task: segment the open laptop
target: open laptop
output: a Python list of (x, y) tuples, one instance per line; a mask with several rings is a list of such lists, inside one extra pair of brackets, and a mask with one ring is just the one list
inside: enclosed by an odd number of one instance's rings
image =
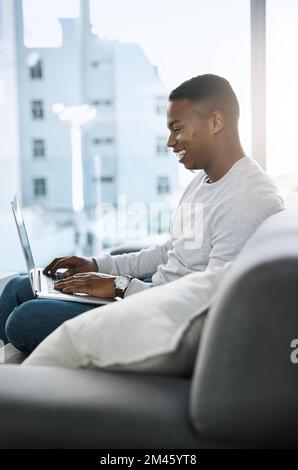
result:
[(29, 277), (34, 295), (39, 298), (60, 300), (84, 303), (101, 305), (110, 303), (116, 301), (113, 299), (108, 299), (90, 296), (86, 294), (77, 293), (73, 294), (65, 294), (55, 289), (54, 284), (58, 279), (47, 276), (43, 274), (43, 268), (37, 268), (35, 265), (25, 225), (20, 204), (16, 195), (11, 203), (11, 204), (19, 236), (28, 271)]

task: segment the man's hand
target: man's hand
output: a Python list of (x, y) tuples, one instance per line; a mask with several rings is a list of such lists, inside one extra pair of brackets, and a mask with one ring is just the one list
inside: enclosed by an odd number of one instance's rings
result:
[(43, 273), (50, 276), (54, 276), (57, 270), (61, 268), (67, 268), (67, 270), (64, 274), (64, 277), (67, 278), (75, 274), (79, 273), (94, 272), (98, 272), (98, 267), (94, 259), (90, 258), (73, 256), (71, 257), (63, 257), (54, 259), (49, 265), (44, 268)]
[(93, 296), (97, 297), (110, 298), (115, 298), (114, 279), (117, 277), (101, 273), (96, 273), (88, 272), (90, 273), (77, 274), (65, 280), (59, 281), (54, 285), (55, 289), (59, 290), (64, 293), (68, 294), (75, 293), (84, 293)]

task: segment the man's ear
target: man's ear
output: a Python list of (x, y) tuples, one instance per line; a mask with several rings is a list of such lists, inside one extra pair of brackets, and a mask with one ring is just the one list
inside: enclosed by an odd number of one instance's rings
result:
[(222, 131), (224, 127), (225, 122), (224, 121), (224, 115), (219, 111), (213, 111), (210, 116), (209, 119), (209, 124), (210, 130), (214, 135)]

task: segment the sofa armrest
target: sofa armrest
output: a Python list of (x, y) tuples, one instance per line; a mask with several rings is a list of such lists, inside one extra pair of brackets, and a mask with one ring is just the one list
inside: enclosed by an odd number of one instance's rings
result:
[(205, 325), (196, 365), (191, 393), (191, 414), (194, 425), (200, 436), (224, 446), (283, 447), (297, 447), (298, 423), (297, 393), (298, 387), (298, 364), (291, 363), (291, 342), (298, 337), (298, 257), (284, 257), (246, 266), (236, 264), (221, 291)]

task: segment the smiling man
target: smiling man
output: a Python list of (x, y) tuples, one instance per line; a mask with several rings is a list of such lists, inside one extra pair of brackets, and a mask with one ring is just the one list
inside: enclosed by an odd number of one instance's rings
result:
[[(173, 281), (192, 273), (201, 271), (233, 261), (247, 240), (259, 224), (270, 215), (283, 209), (283, 203), (273, 182), (254, 160), (245, 155), (241, 145), (238, 132), (239, 106), (237, 98), (228, 81), (216, 75), (202, 75), (187, 81), (170, 93), (167, 119), (170, 133), (168, 144), (178, 157), (180, 163), (190, 170), (200, 170), (184, 192), (175, 215), (169, 239), (166, 243), (134, 253), (115, 256), (105, 254), (97, 258), (64, 257), (55, 259), (43, 271), (51, 276), (60, 268), (67, 268), (65, 278), (56, 284), (56, 288), (66, 293), (79, 292), (101, 297), (126, 296)], [(52, 300), (34, 299), (28, 277), (21, 277), (13, 280), (7, 285), (0, 300), (0, 339), (11, 343), (27, 355), (48, 335), (65, 321), (93, 308), (92, 305)], [(142, 282), (149, 277), (152, 282)]]
[(239, 106), (237, 98), (228, 81), (220, 77), (212, 75), (204, 75), (192, 79), (182, 84), (170, 94), (168, 112), (168, 126), (171, 133), (167, 145), (172, 148), (178, 156), (180, 163), (184, 164), (185, 168), (194, 170), (202, 168), (209, 178), (209, 182), (214, 183), (224, 176), (233, 165), (245, 155), (241, 145), (238, 132)]

